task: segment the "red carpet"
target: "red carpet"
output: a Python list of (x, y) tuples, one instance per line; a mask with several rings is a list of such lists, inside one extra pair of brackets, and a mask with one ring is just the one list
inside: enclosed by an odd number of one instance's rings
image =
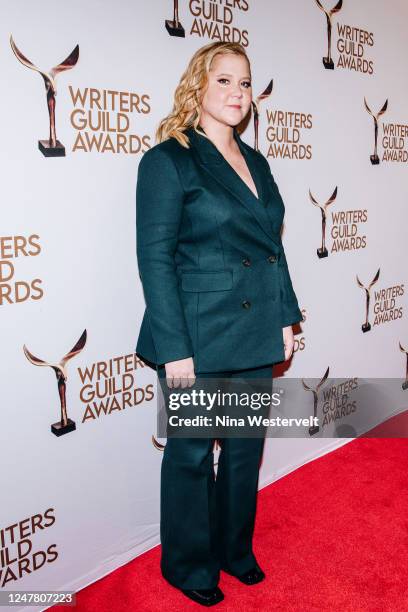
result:
[[(339, 449), (302, 467), (260, 491), (254, 542), (254, 551), (261, 566), (267, 574), (266, 580), (255, 586), (246, 586), (226, 574), (221, 574), (220, 586), (226, 599), (212, 609), (223, 611), (271, 610), (286, 612), (377, 612), (406, 612), (408, 608), (407, 572), (408, 568), (408, 441), (404, 439), (361, 438), (352, 441)], [(159, 568), (160, 547), (156, 547), (78, 593), (76, 610), (105, 612), (134, 610), (140, 612), (196, 610), (205, 608), (190, 601), (163, 580)]]

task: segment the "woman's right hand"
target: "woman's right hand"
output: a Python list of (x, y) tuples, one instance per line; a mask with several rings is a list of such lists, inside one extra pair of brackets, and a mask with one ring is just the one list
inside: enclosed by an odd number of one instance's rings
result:
[(165, 364), (166, 378), (167, 384), (169, 388), (177, 388), (181, 385), (182, 388), (190, 387), (194, 385), (195, 381), (194, 363), (192, 357), (188, 357), (183, 359), (172, 361)]

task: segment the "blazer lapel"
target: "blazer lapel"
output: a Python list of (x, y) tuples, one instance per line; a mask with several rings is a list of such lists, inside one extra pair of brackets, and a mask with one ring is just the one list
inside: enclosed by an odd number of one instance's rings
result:
[(257, 159), (257, 153), (245, 144), (241, 139), (236, 129), (234, 127), (234, 137), (244, 157), (257, 189), (259, 198), (256, 197), (250, 189), (209, 139), (197, 133), (192, 127), (186, 129), (186, 134), (189, 138), (193, 150), (198, 154), (199, 162), (207, 172), (234, 196), (255, 218), (265, 233), (279, 246), (278, 239), (272, 228), (271, 222), (265, 208), (268, 196), (268, 184), (264, 169)]

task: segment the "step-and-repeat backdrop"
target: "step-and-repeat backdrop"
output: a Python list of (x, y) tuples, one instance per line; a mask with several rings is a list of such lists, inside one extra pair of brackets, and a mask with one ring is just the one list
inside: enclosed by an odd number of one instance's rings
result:
[[(164, 440), (156, 436), (156, 376), (133, 354), (145, 305), (136, 262), (135, 195), (138, 162), (153, 144), (157, 122), (171, 110), (173, 92), (194, 50), (217, 39), (241, 42), (251, 59), (254, 94), (253, 116), (242, 138), (266, 155), (286, 206), (283, 240), (294, 286), (305, 319), (296, 330), (296, 351), (289, 369), (275, 374), (299, 379), (337, 377), (358, 385), (358, 377), (405, 377), (408, 347), (407, 308), (408, 105), (407, 34), (408, 6), (404, 0), (338, 0), (165, 0), (78, 1), (3, 1), (0, 22), (1, 91), (0, 272), (1, 361), (0, 590), (77, 590), (103, 576), (159, 542), (159, 476)], [(327, 401), (319, 430), (298, 439), (267, 439), (260, 479), (261, 486), (348, 440), (332, 437), (334, 428), (345, 424), (354, 408)]]

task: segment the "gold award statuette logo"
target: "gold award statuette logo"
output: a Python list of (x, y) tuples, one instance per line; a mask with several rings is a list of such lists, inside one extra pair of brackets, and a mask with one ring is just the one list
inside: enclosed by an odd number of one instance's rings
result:
[(256, 97), (255, 101), (252, 101), (252, 106), (254, 121), (254, 137), (255, 135), (254, 146), (255, 150), (259, 151), (258, 141), (259, 129), (259, 118), (260, 110), (259, 108), (261, 100), (268, 98), (271, 95), (273, 87), (273, 78), (264, 91), (260, 95)]
[(408, 350), (402, 347), (401, 343), (399, 341), (399, 347), (402, 353), (403, 352), (405, 354), (406, 358), (406, 366), (405, 379), (402, 384), (402, 389), (404, 390), (408, 389)]
[(378, 115), (374, 115), (368, 105), (365, 96), (364, 99), (364, 104), (367, 111), (373, 118), (374, 122), (374, 143), (375, 141), (374, 153), (370, 156), (370, 160), (372, 165), (378, 165), (380, 162), (377, 150), (378, 136), (378, 120), (380, 116), (386, 112), (388, 105), (388, 98), (385, 102), (383, 106), (377, 114)]
[[(314, 401), (313, 414), (315, 420), (317, 416), (318, 392), (320, 388), (324, 383), (327, 379), (329, 374), (329, 365), (326, 371), (320, 381), (315, 388), (313, 388), (305, 383), (301, 378), (303, 386), (306, 391), (311, 391), (313, 394), (313, 403)], [(309, 435), (311, 436), (319, 432), (319, 425), (314, 425), (309, 428)]]
[(326, 226), (326, 210), (329, 205), (336, 199), (337, 195), (337, 185), (329, 199), (324, 205), (320, 205), (314, 197), (309, 188), (309, 196), (313, 204), (319, 208), (321, 212), (321, 228), (322, 238), (321, 247), (316, 250), (318, 258), (323, 258), (328, 256), (328, 251), (325, 244)]
[(153, 446), (158, 450), (163, 451), (164, 451), (165, 445), (160, 443), (155, 437), (156, 436), (152, 435), (151, 438)]
[(369, 313), (370, 293), (371, 287), (378, 281), (380, 273), (380, 267), (370, 284), (366, 287), (362, 284), (357, 275), (356, 276), (357, 283), (360, 288), (364, 289), (366, 296), (366, 319), (364, 323), (361, 328), (363, 332), (367, 332), (371, 330), (371, 325), (368, 320)]
[(165, 20), (165, 27), (168, 32), (170, 36), (185, 37), (185, 30), (179, 20), (178, 9), (178, 0), (173, 0), (173, 20)]
[(69, 360), (81, 352), (86, 343), (87, 337), (86, 328), (75, 345), (62, 359), (58, 364), (49, 363), (42, 360), (32, 354), (24, 344), (23, 349), (27, 358), (33, 365), (40, 366), (48, 366), (52, 368), (56, 375), (60, 400), (61, 420), (51, 425), (51, 430), (56, 436), (60, 436), (75, 430), (76, 426), (74, 421), (67, 417), (66, 402), (66, 388), (67, 374), (66, 365)]
[(326, 10), (323, 6), (319, 0), (316, 0), (318, 7), (324, 12), (326, 17), (327, 27), (328, 48), (327, 55), (322, 58), (322, 61), (325, 69), (334, 69), (334, 64), (333, 60), (331, 56), (331, 47), (332, 25), (332, 20), (331, 22), (332, 15), (341, 10), (343, 2), (343, 0), (339, 0), (339, 2), (330, 10)]
[(38, 147), (45, 157), (61, 157), (65, 156), (65, 147), (57, 138), (55, 124), (55, 111), (57, 91), (55, 77), (61, 72), (71, 69), (77, 64), (79, 56), (79, 46), (77, 45), (65, 60), (47, 72), (41, 70), (25, 57), (15, 44), (11, 35), (10, 38), (10, 43), (13, 51), (18, 60), (25, 66), (40, 73), (44, 80), (46, 92), (49, 117), (49, 140), (38, 140)]

